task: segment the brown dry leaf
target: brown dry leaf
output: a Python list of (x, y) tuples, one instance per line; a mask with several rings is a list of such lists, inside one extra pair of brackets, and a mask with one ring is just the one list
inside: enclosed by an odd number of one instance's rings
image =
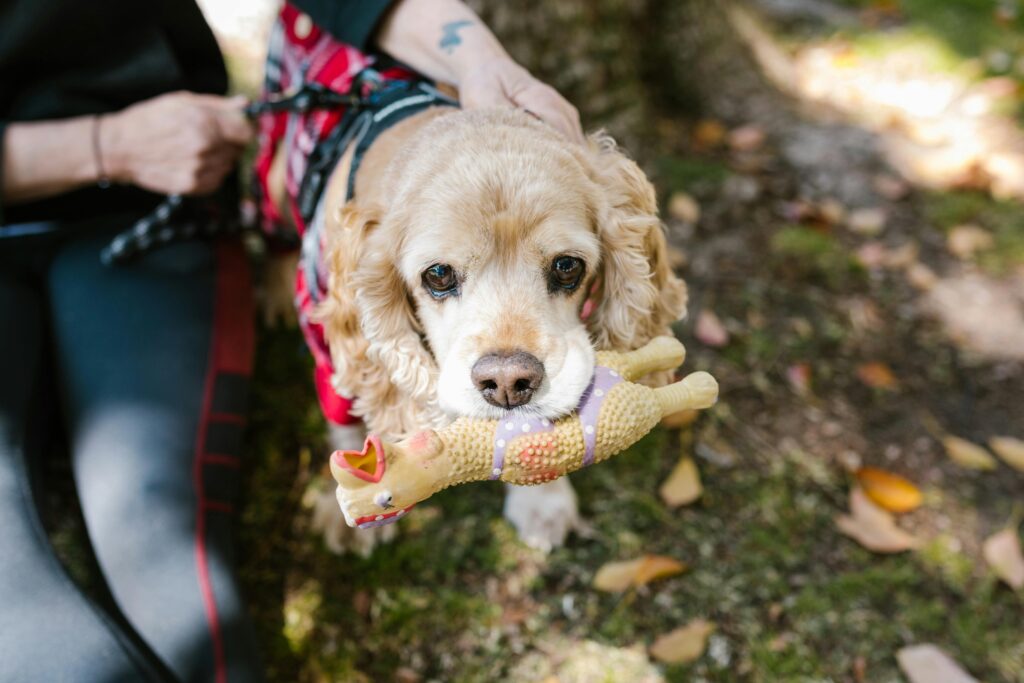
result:
[(991, 470), (997, 468), (997, 460), (984, 448), (964, 439), (951, 435), (947, 435), (942, 442), (950, 458), (961, 467), (978, 470)]
[(670, 557), (655, 555), (645, 555), (631, 560), (610, 562), (603, 565), (596, 574), (591, 585), (596, 589), (607, 592), (620, 592), (632, 587), (642, 586), (652, 581), (681, 573), (686, 569), (686, 565)]
[(989, 447), (1007, 464), (1019, 471), (1024, 472), (1024, 441), (1012, 437), (997, 436), (989, 438), (988, 443)]
[(923, 291), (929, 291), (935, 287), (939, 280), (938, 276), (927, 266), (919, 262), (915, 262), (907, 267), (906, 272), (907, 279), (914, 288)]
[(734, 150), (740, 152), (747, 152), (754, 151), (762, 147), (766, 139), (766, 134), (764, 129), (756, 124), (747, 124), (734, 129), (728, 133), (728, 145)]
[(851, 211), (847, 218), (847, 225), (850, 230), (858, 234), (868, 236), (875, 236), (882, 232), (886, 225), (887, 219), (887, 212), (881, 208), (873, 207), (875, 208), (862, 208)]
[(891, 369), (887, 364), (879, 362), (871, 362), (862, 364), (857, 367), (857, 375), (861, 382), (874, 389), (891, 390), (895, 389), (898, 385), (896, 378)]
[(909, 184), (900, 178), (886, 174), (879, 174), (873, 180), (873, 185), (875, 190), (885, 198), (894, 201), (902, 199), (908, 195), (911, 189)]
[(728, 332), (718, 317), (714, 312), (705, 309), (700, 312), (696, 323), (695, 332), (696, 337), (704, 344), (708, 346), (717, 348), (722, 347), (728, 344), (730, 337)]
[(684, 192), (673, 192), (669, 199), (667, 210), (669, 215), (673, 218), (686, 223), (695, 224), (699, 221), (701, 214), (701, 210), (697, 201), (690, 195)]
[(671, 507), (676, 507), (690, 504), (700, 498), (703, 491), (698, 469), (693, 459), (688, 456), (682, 457), (659, 489), (659, 495), (666, 504)]
[(896, 526), (892, 515), (870, 501), (861, 488), (855, 487), (850, 494), (850, 515), (842, 515), (836, 518), (836, 525), (842, 533), (854, 539), (864, 547), (877, 553), (898, 553), (918, 547), (919, 541), (915, 537)]
[(684, 428), (694, 423), (701, 413), (697, 410), (689, 409), (670, 414), (663, 417), (660, 424), (664, 427), (670, 429), (679, 429)]
[(811, 366), (805, 362), (793, 364), (786, 369), (786, 379), (793, 390), (800, 396), (805, 396), (809, 395), (811, 391), (812, 371)]
[(922, 644), (901, 648), (897, 653), (897, 660), (900, 668), (907, 677), (911, 683), (978, 683), (978, 681), (961, 668), (958, 664), (937, 646), (930, 644)]
[(716, 630), (716, 625), (703, 619), (697, 619), (684, 626), (676, 629), (658, 637), (650, 648), (651, 656), (664, 663), (674, 664), (687, 663), (694, 661), (702, 655), (706, 647), (708, 637)]
[(994, 239), (991, 233), (977, 225), (971, 224), (966, 224), (953, 227), (947, 236), (947, 249), (955, 256), (962, 259), (970, 259), (976, 252), (991, 249), (994, 245)]
[(889, 512), (898, 513), (908, 512), (920, 506), (922, 501), (921, 491), (910, 481), (900, 476), (882, 469), (870, 467), (862, 467), (857, 471), (855, 476), (866, 494), (871, 500)]
[(719, 121), (712, 119), (705, 119), (698, 122), (693, 132), (693, 141), (696, 146), (704, 148), (708, 148), (715, 147), (722, 143), (727, 133), (725, 126)]
[(1016, 529), (1006, 528), (987, 538), (983, 545), (983, 555), (989, 566), (1001, 580), (1015, 590), (1020, 590), (1024, 585), (1024, 558), (1019, 537)]

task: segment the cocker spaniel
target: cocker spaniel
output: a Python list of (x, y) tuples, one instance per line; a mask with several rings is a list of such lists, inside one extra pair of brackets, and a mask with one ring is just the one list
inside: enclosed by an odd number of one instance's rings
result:
[[(335, 370), (334, 389), (354, 398), (353, 413), (362, 417), (366, 428), (390, 441), (465, 416), (496, 418), (511, 410), (553, 420), (574, 410), (592, 375), (596, 349), (632, 349), (663, 333), (685, 313), (686, 290), (669, 265), (654, 190), (639, 167), (619, 151), (611, 137), (600, 132), (590, 136), (585, 147), (572, 142), (524, 112), (508, 109), (465, 111), (445, 107), (429, 109), (395, 125), (377, 137), (358, 168), (353, 201), (345, 201), (350, 154), (341, 159), (324, 194), (328, 293), (316, 310)], [(504, 513), (527, 543), (547, 549), (560, 544), (578, 520), (574, 493), (566, 478), (537, 487), (508, 487)], [(330, 498), (319, 506), (321, 521), (337, 545), (345, 521)], [(393, 533), (393, 526), (376, 530), (344, 532), (350, 544), (366, 553), (379, 533)], [(349, 427), (331, 430), (337, 448), (361, 447), (363, 430)]]

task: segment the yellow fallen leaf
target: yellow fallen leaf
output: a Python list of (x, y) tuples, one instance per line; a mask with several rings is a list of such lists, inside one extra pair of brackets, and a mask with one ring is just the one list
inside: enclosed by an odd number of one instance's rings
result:
[(646, 555), (637, 569), (634, 579), (634, 585), (641, 586), (656, 580), (680, 574), (687, 569), (685, 564), (671, 557), (655, 555)]
[(666, 504), (671, 507), (676, 507), (689, 504), (697, 500), (702, 494), (702, 486), (698, 470), (694, 461), (690, 456), (683, 456), (659, 489), (659, 495)]
[(1007, 464), (1019, 471), (1024, 472), (1024, 441), (1012, 437), (998, 436), (989, 438), (988, 443), (989, 447)]
[(611, 562), (604, 564), (598, 571), (593, 580), (592, 585), (595, 589), (607, 592), (620, 592), (632, 587), (642, 586), (652, 581), (681, 573), (686, 569), (686, 565), (670, 557), (655, 555), (644, 555), (631, 560)]
[(986, 539), (983, 545), (983, 555), (987, 563), (997, 576), (1015, 590), (1020, 590), (1024, 585), (1024, 558), (1019, 537), (1016, 529), (1008, 528), (1000, 531)]
[(862, 467), (857, 471), (855, 476), (866, 494), (871, 500), (889, 512), (900, 513), (907, 512), (920, 506), (922, 499), (922, 495), (919, 489), (907, 479), (885, 470), (871, 467)]
[(856, 372), (859, 379), (866, 385), (875, 389), (891, 390), (897, 387), (898, 383), (890, 367), (884, 363), (878, 362), (870, 362), (859, 365)]
[(978, 681), (961, 668), (955, 661), (935, 645), (929, 644), (921, 644), (902, 648), (897, 653), (897, 660), (900, 668), (907, 677), (911, 683), (978, 683)]
[(918, 539), (896, 526), (893, 516), (870, 501), (861, 488), (855, 487), (850, 494), (850, 514), (837, 517), (835, 521), (837, 526), (842, 533), (854, 539), (864, 547), (877, 553), (896, 553), (913, 549), (919, 546)]
[(997, 468), (997, 460), (984, 448), (964, 439), (950, 435), (943, 438), (942, 442), (950, 458), (960, 466), (968, 469), (985, 470), (991, 470)]
[(698, 122), (694, 129), (692, 137), (695, 145), (701, 148), (708, 148), (715, 147), (722, 143), (727, 133), (725, 126), (719, 121), (712, 119), (705, 119)]
[(676, 664), (692, 662), (699, 658), (703, 653), (706, 647), (707, 639), (716, 629), (716, 625), (703, 619), (697, 619), (684, 626), (676, 629), (658, 637), (650, 648), (651, 655), (656, 659), (665, 663)]

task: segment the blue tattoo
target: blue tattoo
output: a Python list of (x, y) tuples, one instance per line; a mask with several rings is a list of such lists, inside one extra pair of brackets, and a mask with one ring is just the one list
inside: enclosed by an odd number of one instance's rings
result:
[(438, 46), (446, 51), (447, 54), (452, 54), (456, 46), (460, 45), (462, 41), (457, 32), (458, 30), (466, 27), (472, 25), (473, 21), (463, 20), (448, 23), (442, 26), (443, 34)]

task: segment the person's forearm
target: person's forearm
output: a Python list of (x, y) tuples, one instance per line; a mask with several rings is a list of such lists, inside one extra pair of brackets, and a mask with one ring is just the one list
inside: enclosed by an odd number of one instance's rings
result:
[(434, 79), (458, 86), (466, 73), (480, 66), (481, 62), (493, 59), (508, 59), (508, 55), (497, 39), (475, 13), (460, 0), (401, 0), (390, 13), (378, 32), (376, 43), (380, 49)]
[(56, 121), (11, 124), (6, 130), (3, 149), (2, 196), (4, 202), (12, 204), (55, 195), (96, 182), (99, 174), (92, 143), (93, 117), (89, 116)]

